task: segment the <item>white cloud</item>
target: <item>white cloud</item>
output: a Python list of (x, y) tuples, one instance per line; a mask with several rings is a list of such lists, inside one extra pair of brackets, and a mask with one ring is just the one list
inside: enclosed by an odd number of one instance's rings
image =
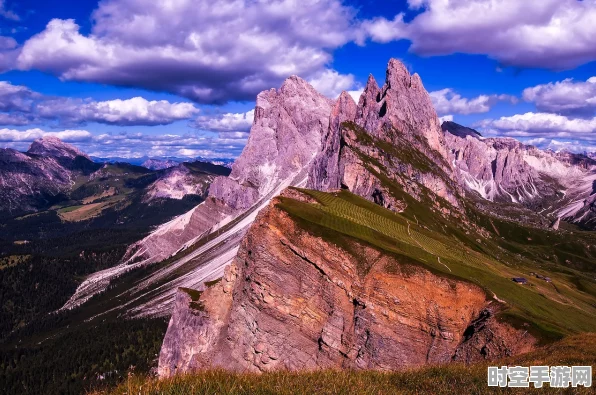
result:
[(40, 95), (35, 93), (25, 86), (21, 86), (13, 85), (6, 81), (0, 81), (0, 111), (14, 111), (27, 112), (31, 110), (31, 106), (33, 102), (33, 99), (40, 97)]
[(560, 151), (567, 151), (583, 153), (586, 152), (596, 152), (596, 141), (581, 141), (579, 140), (565, 141), (553, 139), (541, 138), (537, 138), (524, 141), (526, 144), (530, 144), (542, 149), (549, 149), (557, 152)]
[(101, 101), (95, 101), (91, 99), (85, 99), (45, 96), (31, 90), (24, 86), (13, 85), (6, 81), (0, 81), (0, 125), (23, 125), (39, 121), (43, 119), (56, 120), (62, 125), (80, 125), (89, 122), (93, 122), (117, 125), (145, 125), (145, 126), (170, 124), (180, 120), (190, 119), (200, 111), (194, 104), (186, 102), (173, 103), (163, 100), (156, 100), (150, 101), (142, 97), (136, 97), (129, 99), (120, 99)]
[(25, 130), (0, 129), (0, 146), (13, 148), (25, 151), (31, 142), (42, 137), (52, 136), (74, 145), (82, 151), (92, 156), (101, 157), (115, 157), (130, 158), (148, 156), (156, 157), (167, 156), (173, 156), (193, 158), (197, 156), (202, 156), (212, 158), (230, 158), (238, 156), (246, 143), (246, 136), (229, 136), (225, 138), (219, 137), (188, 134), (163, 134), (159, 135), (143, 133), (120, 133), (95, 135), (85, 130), (67, 130), (52, 132), (37, 128)]
[(53, 99), (40, 102), (36, 107), (36, 112), (40, 117), (48, 119), (58, 119), (62, 123), (67, 124), (71, 123), (78, 124), (89, 122), (123, 125), (163, 125), (172, 123), (179, 120), (189, 119), (200, 111), (191, 103), (171, 103), (165, 100), (155, 101), (149, 101), (141, 97), (135, 97), (127, 100), (118, 99), (105, 101), (95, 101), (75, 99)]
[(5, 128), (0, 130), (0, 142), (31, 142), (36, 139), (48, 136), (56, 137), (66, 142), (79, 142), (89, 140), (93, 137), (90, 132), (83, 130), (67, 130), (56, 132), (47, 132), (41, 129), (36, 128), (36, 129), (21, 130), (7, 129)]
[(481, 95), (475, 98), (469, 99), (462, 97), (451, 89), (448, 88), (437, 91), (431, 92), (429, 94), (436, 110), (439, 115), (451, 114), (455, 113), (460, 114), (486, 113), (499, 101), (506, 101), (514, 103), (518, 100), (515, 97), (507, 95)]
[(101, 2), (93, 15), (94, 22), (91, 34), (83, 35), (74, 20), (55, 19), (49, 22), (45, 30), (29, 39), (20, 50), (15, 67), (22, 70), (37, 69), (55, 74), (65, 80), (88, 81), (171, 92), (199, 102), (218, 103), (234, 100), (253, 100), (258, 92), (278, 85), (292, 73), (307, 79), (315, 78), (325, 71), (332, 58), (331, 51), (353, 39), (356, 34), (354, 9), (343, 5), (341, 0), (259, 0), (228, 0), (219, 2), (215, 5), (210, 0), (182, 1), (105, 0)]
[(359, 32), (358, 33), (357, 42), (362, 45), (367, 38), (369, 38), (376, 42), (383, 43), (408, 38), (408, 26), (404, 21), (404, 14), (400, 12), (392, 21), (382, 17), (375, 18), (371, 20), (366, 20), (361, 23)]
[(364, 88), (363, 88), (356, 90), (352, 90), (348, 91), (348, 94), (353, 98), (356, 103), (359, 103), (360, 98), (364, 90)]
[(245, 113), (227, 113), (219, 115), (209, 116), (199, 116), (195, 122), (195, 126), (200, 129), (218, 132), (231, 132), (233, 133), (238, 132), (240, 133), (249, 131), (252, 125), (254, 118), (254, 110), (251, 110)]
[(493, 120), (484, 120), (477, 125), (488, 130), (494, 134), (516, 137), (527, 137), (531, 136), (535, 138), (541, 137), (550, 138), (560, 137), (569, 138), (588, 138), (594, 136), (596, 131), (596, 118), (589, 119), (571, 118), (561, 115), (549, 113), (537, 113), (530, 112), (523, 114), (518, 114)]
[(343, 75), (334, 70), (327, 69), (310, 78), (308, 81), (318, 92), (330, 98), (335, 99), (344, 91), (350, 90), (355, 84), (353, 75), (351, 74)]
[(550, 83), (528, 88), (523, 91), (523, 98), (527, 101), (535, 103), (538, 110), (540, 111), (571, 115), (586, 116), (593, 116), (596, 112), (596, 77), (591, 77), (586, 82), (569, 79), (554, 83)]
[(363, 27), (373, 41), (384, 42), (406, 38), (412, 42), (410, 50), (423, 56), (442, 55), (456, 53), (485, 54), (506, 65), (558, 69), (569, 69), (596, 59), (596, 36), (594, 32), (594, 22), (596, 18), (596, 0), (557, 0), (524, 1), (514, 0), (407, 0), (411, 8), (421, 10), (409, 23), (403, 23), (399, 14), (391, 21), (384, 18), (378, 18), (370, 22), (365, 22)]
[(0, 113), (0, 125), (14, 125), (21, 126), (30, 124), (32, 121), (32, 119), (24, 114), (20, 113), (14, 113), (16, 114), (8, 113)]
[(0, 51), (5, 50), (10, 50), (16, 48), (18, 44), (17, 43), (12, 37), (0, 36)]
[(439, 117), (439, 120), (441, 124), (444, 122), (452, 122), (454, 119), (453, 115), (445, 115), (441, 117)]

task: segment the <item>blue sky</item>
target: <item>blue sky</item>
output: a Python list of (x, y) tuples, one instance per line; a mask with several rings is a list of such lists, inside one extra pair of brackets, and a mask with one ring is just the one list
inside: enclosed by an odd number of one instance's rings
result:
[(438, 115), (478, 129), (487, 136), (511, 136), (544, 148), (596, 151), (596, 35), (592, 26), (596, 16), (596, 0), (557, 0), (522, 2), (515, 0), (301, 0), (157, 0), (150, 2), (142, 0), (64, 1), (0, 0), (0, 146), (25, 149), (34, 138), (52, 133), (96, 156), (127, 156), (236, 157), (246, 142), (257, 92), (280, 85), (288, 75), (298, 74), (332, 99), (345, 89), (356, 97), (371, 72), (381, 84), (389, 57), (398, 58), (420, 76), (435, 102)]

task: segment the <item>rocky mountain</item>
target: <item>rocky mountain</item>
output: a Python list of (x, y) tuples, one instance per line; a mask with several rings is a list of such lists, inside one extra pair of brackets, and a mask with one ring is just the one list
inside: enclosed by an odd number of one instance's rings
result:
[(230, 170), (226, 168), (208, 163), (198, 162), (186, 163), (179, 164), (163, 169), (163, 171), (153, 183), (147, 187), (147, 191), (145, 197), (145, 201), (149, 202), (156, 199), (166, 198), (179, 200), (189, 195), (196, 195), (205, 198), (209, 187), (216, 177), (224, 175), (229, 175)]
[[(541, 335), (522, 330), (499, 317), (513, 305), (522, 310), (531, 308), (537, 295), (531, 290), (517, 300), (517, 286), (507, 277), (531, 267), (534, 258), (524, 257), (511, 272), (509, 245), (501, 244), (504, 223), (485, 217), (485, 211), (471, 208), (469, 194), (477, 194), (478, 199), (528, 210), (540, 202), (552, 201), (573, 176), (581, 180), (590, 169), (589, 161), (543, 152), (510, 139), (483, 139), (478, 132), (452, 123), (441, 125), (418, 75), (411, 76), (399, 61), (389, 62), (385, 84), (380, 89), (371, 76), (357, 105), (346, 92), (330, 105), (328, 127), (322, 130), (322, 144), (310, 167), (306, 190), (286, 189), (263, 210), (243, 238), (237, 253), (220, 280), (179, 290), (160, 356), (159, 374), (165, 376), (196, 369), (217, 367), (242, 371), (290, 370), (336, 368), (385, 370), (421, 364), (481, 360), (530, 350)], [(252, 203), (261, 180), (222, 194), (222, 185), (236, 185), (232, 179), (212, 184), (213, 197), (243, 208)], [(243, 181), (237, 172), (254, 172), (255, 163), (245, 159), (231, 174)], [(567, 308), (548, 298), (549, 308), (562, 312)]]
[[(239, 371), (257, 372), (274, 370), (353, 369), (379, 369), (388, 370), (425, 364), (482, 359), (481, 350), (493, 357), (530, 350), (534, 342), (534, 338), (494, 320), (494, 314), (501, 308), (477, 286), (438, 275), (401, 257), (388, 255), (364, 242), (326, 238), (308, 228), (285, 209), (287, 205), (296, 202), (311, 204), (317, 202), (311, 195), (287, 189), (260, 214), (243, 241), (237, 256), (220, 281), (208, 287), (198, 300), (189, 289), (179, 292), (160, 357), (159, 375), (170, 376), (179, 372), (215, 367)], [(473, 322), (482, 322), (478, 331), (468, 329)], [(498, 336), (498, 343), (489, 339)]]
[(346, 188), (356, 194), (396, 211), (403, 211), (406, 202), (394, 200), (386, 185), (385, 178), (389, 178), (412, 196), (434, 200), (435, 195), (445, 199), (455, 207), (459, 207), (459, 186), (453, 181), (451, 165), (445, 160), (447, 154), (444, 136), (430, 98), (417, 74), (410, 76), (404, 65), (396, 60), (391, 60), (388, 65), (386, 81), (381, 89), (371, 75), (357, 106), (348, 93), (342, 94), (333, 107), (330, 119), (330, 127), (325, 138), (323, 150), (318, 156), (310, 174), (308, 187), (324, 191)]
[(179, 165), (179, 162), (178, 162), (171, 160), (149, 159), (148, 159), (141, 164), (141, 166), (145, 167), (151, 170), (162, 170), (170, 168)]
[(79, 177), (87, 176), (102, 166), (91, 161), (89, 157), (72, 146), (61, 142), (58, 138), (48, 137), (33, 142), (27, 152), (22, 153), (12, 149), (0, 149), (0, 215), (5, 216), (13, 216), (35, 211), (48, 207), (64, 198)]
[(126, 163), (96, 163), (80, 150), (53, 137), (47, 137), (33, 142), (28, 151), (23, 153), (10, 149), (0, 149), (0, 216), (6, 218), (46, 211), (55, 211), (64, 220), (85, 220), (96, 217), (109, 208), (124, 207), (141, 195), (144, 203), (150, 204), (166, 199), (180, 200), (187, 197), (205, 198), (209, 186), (215, 177), (229, 174), (229, 168), (201, 162), (184, 163), (168, 169), (155, 171)]
[(459, 172), (459, 176), (465, 188), (477, 194), (483, 199), (493, 202), (513, 203), (536, 209), (539, 213), (553, 221), (559, 218), (588, 227), (594, 227), (594, 192), (593, 184), (596, 179), (596, 161), (584, 155), (565, 152), (542, 151), (532, 146), (527, 146), (514, 139), (502, 138), (484, 138), (476, 131), (451, 122), (444, 122), (443, 127), (450, 159)]
[[(265, 91), (258, 95), (249, 141), (228, 176), (217, 177), (211, 183), (206, 201), (160, 227), (129, 248), (119, 265), (92, 274), (84, 280), (62, 310), (92, 305), (99, 318), (108, 313), (128, 316), (171, 317), (160, 355), (159, 372), (163, 377), (196, 369), (216, 367), (241, 371), (336, 368), (388, 370), (423, 364), (490, 359), (527, 351), (539, 343), (571, 333), (589, 331), (596, 325), (594, 286), (596, 235), (561, 222), (571, 217), (560, 212), (581, 199), (582, 205), (573, 216), (587, 206), (586, 188), (594, 167), (587, 157), (545, 152), (509, 139), (485, 139), (477, 132), (454, 123), (441, 124), (418, 74), (411, 75), (400, 61), (390, 60), (382, 88), (371, 76), (357, 104), (346, 92), (331, 102), (298, 77), (289, 77), (280, 88)], [(511, 280), (517, 277), (530, 278), (526, 287)], [(554, 220), (559, 220), (558, 231), (547, 227)]]
[[(159, 227), (151, 234), (129, 248), (121, 265), (89, 276), (63, 308), (70, 309), (83, 303), (94, 295), (105, 290), (111, 282), (131, 270), (145, 267), (165, 259), (171, 260), (171, 264), (155, 273), (129, 292), (138, 298), (142, 295), (148, 301), (134, 310), (132, 314), (153, 315), (169, 314), (177, 287), (201, 288), (204, 282), (222, 276), (224, 267), (228, 265), (236, 254), (241, 240), (258, 213), (270, 200), (288, 186), (305, 186), (309, 169), (316, 155), (320, 150), (323, 134), (328, 128), (331, 101), (316, 91), (305, 81), (295, 76), (287, 79), (280, 88), (262, 92), (257, 97), (254, 121), (249, 139), (241, 155), (234, 163), (229, 177), (216, 177), (209, 189), (209, 195), (204, 202), (187, 213)], [(151, 288), (168, 279), (168, 287)], [(186, 274), (174, 277), (175, 272)]]

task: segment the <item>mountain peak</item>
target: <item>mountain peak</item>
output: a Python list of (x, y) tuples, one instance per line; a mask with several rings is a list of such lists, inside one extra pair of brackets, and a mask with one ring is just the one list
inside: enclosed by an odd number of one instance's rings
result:
[(396, 59), (391, 59), (388, 64), (386, 74), (386, 80), (384, 86), (379, 89), (374, 77), (370, 76), (360, 101), (356, 123), (365, 129), (373, 136), (383, 138), (387, 137), (387, 132), (393, 129), (407, 138), (412, 137), (411, 141), (416, 141), (416, 136), (424, 137), (427, 141), (429, 147), (446, 156), (443, 135), (438, 118), (430, 97), (417, 74), (411, 75), (404, 64)]
[[(283, 82), (277, 93), (287, 99), (294, 100), (298, 100), (311, 99), (317, 102), (320, 98), (324, 98), (331, 106), (333, 100), (326, 98), (320, 93), (307, 81), (295, 75), (292, 75)], [(270, 92), (269, 90), (264, 92)]]
[(451, 121), (446, 121), (441, 125), (442, 130), (458, 137), (463, 138), (470, 136), (474, 138), (479, 138), (483, 136), (479, 132), (475, 130), (461, 125)]
[(346, 91), (342, 91), (336, 102), (348, 103), (349, 102), (353, 103), (354, 106), (356, 106), (356, 103), (351, 94)]
[(57, 137), (49, 136), (45, 136), (34, 141), (31, 145), (27, 153), (37, 155), (57, 157), (65, 157), (71, 159), (81, 156), (90, 159), (87, 155), (73, 146), (64, 142)]
[(391, 58), (388, 63), (386, 74), (386, 80), (388, 84), (399, 82), (405, 86), (409, 86), (411, 82), (411, 76), (405, 65), (400, 61), (394, 58)]

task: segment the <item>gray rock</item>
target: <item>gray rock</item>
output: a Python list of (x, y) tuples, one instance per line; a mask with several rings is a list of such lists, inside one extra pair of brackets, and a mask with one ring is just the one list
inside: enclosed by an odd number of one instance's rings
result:
[(24, 153), (11, 149), (0, 149), (0, 215), (19, 215), (47, 208), (55, 201), (65, 197), (78, 177), (97, 169), (100, 165), (95, 164), (83, 153), (71, 145), (61, 142), (58, 138), (47, 137), (33, 142), (28, 151)]
[(274, 89), (260, 93), (256, 99), (255, 118), (247, 146), (233, 165), (230, 177), (217, 179), (210, 188), (210, 196), (225, 202), (231, 207), (242, 210), (250, 207), (259, 199), (274, 190), (282, 181), (295, 176), (311, 163), (314, 157), (320, 150), (322, 137), (328, 130), (329, 115), (332, 103), (301, 78), (293, 76), (285, 81), (279, 90)]

